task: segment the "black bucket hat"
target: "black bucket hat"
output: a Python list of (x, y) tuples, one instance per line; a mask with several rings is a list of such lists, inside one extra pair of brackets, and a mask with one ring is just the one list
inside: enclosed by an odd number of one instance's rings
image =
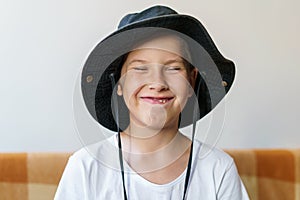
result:
[[(223, 57), (219, 51), (203, 25), (195, 18), (191, 16), (179, 14), (175, 11), (165, 6), (154, 6), (138, 13), (129, 14), (122, 18), (116, 31), (112, 33), (104, 39), (93, 49), (83, 67), (81, 79), (81, 86), (83, 98), (87, 108), (92, 117), (103, 126), (113, 131), (117, 131), (117, 127), (112, 109), (112, 95), (114, 91), (111, 80), (111, 73), (116, 81), (119, 81), (121, 68), (127, 53), (131, 51), (136, 43), (146, 40), (147, 38), (159, 35), (160, 33), (175, 34), (184, 39), (188, 44), (191, 55), (190, 59), (185, 58), (189, 63), (198, 68), (200, 73), (197, 77), (195, 91), (199, 88), (199, 94), (196, 100), (200, 109), (198, 119), (202, 118), (212, 110), (223, 98), (229, 90), (232, 85), (234, 79), (235, 71), (234, 63)], [(186, 107), (183, 112), (187, 113), (184, 118), (181, 116), (180, 128), (192, 124), (193, 113), (194, 105)], [(126, 106), (120, 106), (120, 113), (125, 113), (123, 116), (119, 114), (120, 128), (128, 126), (128, 116), (126, 116)]]

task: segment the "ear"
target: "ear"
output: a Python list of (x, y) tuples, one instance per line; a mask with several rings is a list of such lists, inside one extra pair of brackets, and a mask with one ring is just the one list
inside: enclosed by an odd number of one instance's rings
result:
[(124, 95), (123, 94), (122, 88), (120, 84), (118, 84), (117, 89), (117, 94), (120, 96)]
[(190, 83), (191, 87), (189, 93), (189, 97), (191, 97), (193, 95), (196, 81), (198, 74), (198, 70), (197, 68), (193, 68), (191, 72), (190, 73)]

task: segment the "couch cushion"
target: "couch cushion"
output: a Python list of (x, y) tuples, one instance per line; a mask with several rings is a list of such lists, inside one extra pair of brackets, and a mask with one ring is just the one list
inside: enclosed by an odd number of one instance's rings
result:
[(41, 199), (45, 200), (49, 199), (53, 199), (58, 184), (68, 159), (71, 153), (0, 153), (0, 200), (36, 200)]

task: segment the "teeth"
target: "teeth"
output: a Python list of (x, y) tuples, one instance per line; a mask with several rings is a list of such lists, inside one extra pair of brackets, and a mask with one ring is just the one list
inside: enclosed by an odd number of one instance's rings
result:
[(166, 103), (166, 100), (164, 99), (159, 100), (160, 103)]

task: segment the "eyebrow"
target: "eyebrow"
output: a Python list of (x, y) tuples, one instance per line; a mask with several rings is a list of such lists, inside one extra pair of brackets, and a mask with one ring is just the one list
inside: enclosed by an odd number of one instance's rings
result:
[(143, 64), (148, 62), (145, 60), (137, 59), (133, 59), (133, 60), (129, 62), (126, 66), (129, 66), (134, 63), (142, 63)]
[(169, 60), (164, 64), (180, 63), (183, 63), (184, 65), (184, 60), (181, 58), (177, 58)]

